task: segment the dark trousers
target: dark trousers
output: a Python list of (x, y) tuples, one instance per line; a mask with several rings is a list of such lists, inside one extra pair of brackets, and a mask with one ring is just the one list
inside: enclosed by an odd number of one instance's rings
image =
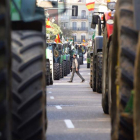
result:
[(73, 81), (73, 78), (75, 73), (75, 71), (77, 75), (83, 80), (84, 80), (84, 79), (79, 72), (79, 70), (77, 71), (76, 72), (76, 68), (72, 68), (72, 75), (70, 80)]

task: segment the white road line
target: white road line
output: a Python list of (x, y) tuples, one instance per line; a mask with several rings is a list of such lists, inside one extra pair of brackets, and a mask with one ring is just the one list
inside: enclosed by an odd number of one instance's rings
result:
[(65, 123), (68, 129), (69, 127), (70, 129), (75, 128), (71, 120), (64, 120)]
[(51, 94), (52, 92), (51, 91), (47, 92)]
[(60, 106), (56, 106), (56, 108), (60, 110), (61, 109), (63, 108)]
[(52, 96), (50, 96), (50, 99), (54, 99), (54, 97)]

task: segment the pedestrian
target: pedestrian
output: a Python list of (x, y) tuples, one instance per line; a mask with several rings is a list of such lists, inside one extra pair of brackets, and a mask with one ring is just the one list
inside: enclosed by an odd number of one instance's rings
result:
[(79, 63), (77, 59), (77, 55), (75, 54), (73, 55), (72, 66), (72, 75), (70, 81), (67, 82), (71, 82), (69, 83), (73, 82), (73, 78), (76, 71), (76, 74), (83, 80), (80, 82), (84, 82), (85, 80), (81, 75), (79, 72)]

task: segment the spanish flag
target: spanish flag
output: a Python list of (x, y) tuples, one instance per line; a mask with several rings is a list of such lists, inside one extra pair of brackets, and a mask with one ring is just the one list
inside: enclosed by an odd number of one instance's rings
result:
[(49, 17), (46, 22), (46, 28), (52, 28), (50, 25)]
[(86, 5), (86, 6), (89, 11), (93, 11), (95, 6), (95, 1), (91, 0), (93, 1), (89, 1)]
[(61, 43), (60, 37), (59, 34), (56, 36), (55, 42), (57, 43)]

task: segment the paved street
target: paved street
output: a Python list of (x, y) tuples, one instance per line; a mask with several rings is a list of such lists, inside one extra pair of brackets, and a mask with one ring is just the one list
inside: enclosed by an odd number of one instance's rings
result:
[(47, 87), (47, 101), (48, 121), (47, 140), (110, 140), (110, 120), (109, 115), (105, 115), (102, 110), (101, 103), (101, 94), (95, 93), (93, 93), (91, 88), (89, 86), (89, 69), (86, 68), (86, 64), (83, 65), (79, 67), (81, 67), (80, 71), (83, 76), (86, 80), (85, 83), (81, 83), (80, 84), (81, 80), (75, 73), (74, 81), (75, 82), (71, 83), (66, 82), (70, 79), (71, 74), (70, 74), (66, 77), (58, 81), (54, 81), (54, 85), (50, 86)]

